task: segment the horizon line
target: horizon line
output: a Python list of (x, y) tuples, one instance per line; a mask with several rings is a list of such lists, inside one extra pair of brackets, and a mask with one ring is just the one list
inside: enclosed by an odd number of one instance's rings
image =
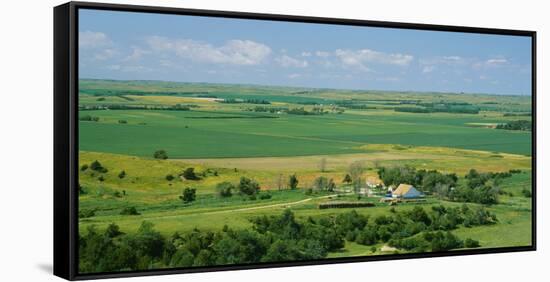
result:
[(320, 90), (362, 91), (368, 92), (369, 91), (380, 91), (396, 93), (401, 93), (436, 94), (469, 95), (503, 96), (533, 97), (533, 93), (523, 94), (503, 94), (480, 92), (457, 92), (435, 91), (404, 90), (380, 89), (368, 89), (346, 88), (317, 87), (281, 85), (271, 84), (247, 83), (232, 83), (210, 82), (176, 81), (172, 80), (152, 79), (124, 79), (102, 78), (78, 78), (78, 80), (88, 80), (121, 81), (119, 82), (128, 81), (132, 81), (137, 82), (141, 81), (146, 82), (161, 82), (170, 83), (193, 84), (229, 85), (239, 85), (258, 86), (271, 87), (294, 88), (298, 88)]

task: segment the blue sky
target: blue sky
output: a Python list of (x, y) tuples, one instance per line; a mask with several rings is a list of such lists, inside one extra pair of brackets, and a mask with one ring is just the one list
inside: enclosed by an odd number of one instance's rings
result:
[(457, 92), (531, 95), (531, 39), (527, 37), (410, 30), (334, 25), (247, 20), (156, 14), (85, 10), (79, 10), (79, 74), (81, 78), (92, 78), (224, 83), (237, 83), (327, 88)]

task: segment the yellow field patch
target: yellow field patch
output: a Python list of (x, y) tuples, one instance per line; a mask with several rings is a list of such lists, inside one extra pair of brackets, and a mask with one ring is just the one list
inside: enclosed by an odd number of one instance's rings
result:
[(531, 158), (526, 156), (502, 153), (496, 154), (492, 152), (441, 147), (411, 146), (392, 144), (370, 144), (357, 147), (372, 152), (349, 154), (305, 156), (287, 157), (267, 157), (253, 158), (181, 159), (180, 161), (191, 164), (199, 164), (206, 167), (236, 168), (253, 171), (266, 171), (286, 173), (299, 171), (304, 172), (318, 171), (321, 160), (325, 158), (327, 171), (337, 171), (344, 172), (351, 163), (359, 161), (364, 163), (366, 168), (371, 168), (382, 165), (389, 166), (412, 164), (418, 168), (431, 169), (436, 169), (449, 172), (464, 173), (473, 168), (482, 171), (506, 171), (510, 169), (531, 169)]
[(212, 98), (190, 97), (168, 96), (146, 96), (126, 95), (129, 97), (137, 101), (150, 102), (158, 103), (163, 104), (177, 104), (188, 103), (205, 104), (209, 104), (214, 103), (216, 99)]

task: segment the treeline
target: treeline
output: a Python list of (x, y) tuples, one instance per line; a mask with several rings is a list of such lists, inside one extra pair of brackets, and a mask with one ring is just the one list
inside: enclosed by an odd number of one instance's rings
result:
[(471, 106), (466, 105), (444, 104), (423, 104), (422, 103), (423, 107), (394, 107), (394, 111), (398, 112), (421, 113), (435, 113), (439, 112), (450, 113), (477, 114), (479, 113), (479, 108)]
[(152, 91), (130, 90), (106, 89), (80, 89), (78, 93), (90, 95), (98, 97), (99, 96), (120, 96), (124, 95), (145, 96), (157, 95), (170, 96), (176, 96), (205, 95), (209, 95), (209, 92), (195, 91)]
[(510, 117), (527, 116), (532, 116), (532, 113), (528, 112), (529, 113), (512, 113), (508, 112), (503, 114), (504, 117)]
[[(279, 216), (262, 216), (251, 219), (252, 229), (235, 230), (225, 226), (218, 232), (194, 230), (184, 233), (175, 233), (167, 238), (155, 230), (152, 223), (143, 222), (136, 233), (125, 234), (114, 224), (109, 225), (104, 232), (100, 232), (93, 226), (89, 227), (86, 234), (79, 237), (79, 269), (81, 273), (140, 270), (167, 267), (191, 267), (257, 263), (262, 262), (278, 262), (323, 259), (331, 252), (341, 250), (345, 244), (345, 239), (364, 245), (374, 245), (378, 243), (386, 243), (407, 250), (415, 249), (417, 244), (424, 251), (437, 251), (448, 250), (464, 247), (464, 242), (449, 232), (460, 225), (471, 226), (496, 223), (496, 216), (482, 208), (471, 209), (466, 206), (455, 208), (435, 207), (430, 213), (418, 206), (407, 212), (396, 212), (392, 215), (371, 218), (352, 211), (334, 216), (324, 216), (315, 219), (310, 217), (303, 221), (298, 221), (290, 210), (286, 210)], [(402, 241), (416, 235), (420, 236), (429, 243)]]
[(287, 114), (298, 115), (321, 115), (329, 113), (326, 111), (321, 107), (314, 107), (309, 111), (305, 109), (302, 107), (298, 108), (296, 108), (290, 109), (286, 111)]
[(486, 173), (480, 173), (473, 169), (464, 177), (467, 185), (461, 185), (452, 189), (449, 187), (443, 187), (442, 185), (438, 191), (438, 195), (451, 201), (466, 202), (471, 202), (485, 204), (494, 204), (498, 203), (498, 196), (501, 192), (499, 187), (503, 180), (503, 179), (511, 177), (513, 173), (518, 173), (517, 169), (508, 172), (494, 173), (490, 172)]
[(514, 130), (527, 131), (532, 131), (532, 121), (526, 120), (519, 120), (515, 121), (511, 121), (506, 123), (497, 124), (496, 129)]
[(79, 120), (82, 121), (90, 121), (97, 122), (99, 121), (99, 117), (95, 116), (87, 115), (81, 115), (83, 116), (79, 116)]
[(375, 109), (378, 107), (368, 105), (364, 103), (360, 103), (359, 101), (353, 100), (342, 100), (340, 101), (335, 101), (334, 104), (347, 109)]
[[(266, 107), (258, 106), (254, 108), (249, 110), (256, 112), (284, 113), (294, 115), (322, 115), (330, 113), (322, 107), (314, 107), (310, 110), (306, 110), (304, 107), (294, 108), (290, 109), (286, 107)], [(343, 109), (331, 108), (331, 111), (342, 114), (344, 111)]]
[(397, 186), (403, 183), (412, 185), (426, 193), (431, 193), (436, 192), (438, 185), (446, 185), (450, 187), (455, 187), (458, 181), (458, 177), (455, 173), (449, 174), (444, 174), (436, 170), (417, 170), (413, 167), (409, 166), (400, 167), (388, 168), (382, 167), (378, 169), (378, 176), (383, 181), (386, 186)]
[(256, 106), (256, 107), (249, 109), (249, 111), (260, 112), (267, 112), (271, 113), (284, 112), (288, 111), (288, 108), (284, 107), (270, 107), (260, 106)]
[(459, 183), (459, 177), (455, 174), (445, 174), (435, 170), (417, 170), (409, 165), (404, 167), (384, 168), (386, 167), (379, 168), (378, 173), (379, 178), (383, 181), (386, 186), (397, 186), (402, 183), (411, 184), (425, 193), (438, 195), (441, 198), (458, 202), (468, 202), (486, 204), (494, 204), (498, 203), (498, 196), (500, 192), (500, 185), (505, 178), (509, 178), (515, 173), (522, 172), (518, 170), (511, 170), (507, 172), (501, 172), (495, 173), (491, 172), (485, 173), (480, 173), (474, 169), (470, 170), (468, 174), (463, 177), (462, 183)]
[(177, 104), (169, 106), (149, 105), (136, 105), (114, 104), (105, 104), (103, 105), (83, 105), (79, 106), (79, 111), (92, 110), (160, 110), (183, 111), (188, 111), (192, 108), (196, 108), (200, 106), (192, 104)]
[(220, 103), (235, 104), (245, 103), (252, 104), (271, 104), (271, 102), (267, 100), (261, 99), (241, 99), (229, 98), (227, 98), (225, 99), (216, 101)]

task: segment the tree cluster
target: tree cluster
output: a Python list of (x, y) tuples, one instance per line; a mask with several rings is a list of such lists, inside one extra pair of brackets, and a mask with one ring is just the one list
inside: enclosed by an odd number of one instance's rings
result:
[[(494, 222), (494, 216), (482, 208), (471, 209), (465, 206), (461, 208), (453, 208), (435, 207), (430, 213), (420, 207), (404, 212), (396, 212), (390, 216), (383, 215), (372, 218), (352, 211), (332, 216), (322, 216), (315, 219), (310, 217), (302, 221), (297, 220), (291, 210), (285, 210), (282, 214), (270, 216), (265, 215), (251, 219), (252, 229), (234, 230), (226, 226), (218, 232), (194, 230), (181, 234), (177, 232), (165, 239), (149, 222), (143, 222), (137, 232), (130, 234), (123, 234), (115, 224), (111, 224), (104, 232), (100, 232), (93, 226), (89, 227), (86, 234), (79, 237), (79, 269), (81, 273), (149, 269), (152, 264), (161, 267), (186, 267), (308, 260), (325, 258), (329, 252), (341, 250), (344, 246), (345, 240), (356, 242), (363, 245), (374, 245), (381, 242), (406, 250), (441, 251), (465, 247), (479, 247), (479, 242), (471, 239), (461, 240), (448, 231), (460, 224), (466, 225), (466, 220), (478, 224), (490, 224)], [(441, 223), (444, 219), (450, 222), (457, 222), (457, 225)]]
[(519, 120), (515, 121), (511, 121), (506, 123), (497, 124), (496, 129), (516, 130), (525, 131), (531, 131), (532, 129), (532, 121), (526, 120)]

